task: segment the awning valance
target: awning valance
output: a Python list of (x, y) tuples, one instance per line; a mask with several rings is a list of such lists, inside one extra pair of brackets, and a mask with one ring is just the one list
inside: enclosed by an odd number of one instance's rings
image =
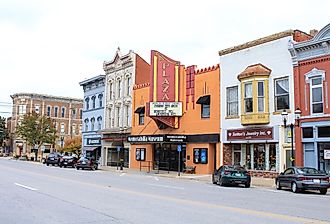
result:
[(83, 151), (93, 151), (97, 148), (99, 147), (83, 147)]
[(142, 107), (138, 107), (135, 111), (135, 113), (140, 114), (141, 113), (145, 113), (145, 107), (144, 106)]
[(199, 98), (196, 103), (199, 104), (204, 104), (209, 105), (210, 103), (210, 95), (207, 95), (203, 96), (199, 97)]

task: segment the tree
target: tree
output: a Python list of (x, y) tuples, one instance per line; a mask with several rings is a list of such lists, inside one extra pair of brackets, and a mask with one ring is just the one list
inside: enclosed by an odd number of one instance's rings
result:
[(57, 138), (55, 126), (54, 128), (54, 122), (49, 117), (45, 116), (40, 116), (40, 115), (36, 113), (32, 113), (30, 114), (26, 114), (20, 124), (16, 127), (16, 131), (15, 133), (27, 142), (30, 146), (35, 147), (39, 150), (39, 149), (44, 143), (53, 144), (54, 144)]
[(70, 139), (67, 139), (65, 142), (63, 150), (65, 152), (71, 152), (79, 156), (80, 156), (81, 152), (82, 140), (81, 136), (77, 136)]
[(5, 129), (5, 125), (6, 119), (0, 116), (0, 148), (3, 144), (4, 140), (8, 138), (8, 132), (6, 128)]

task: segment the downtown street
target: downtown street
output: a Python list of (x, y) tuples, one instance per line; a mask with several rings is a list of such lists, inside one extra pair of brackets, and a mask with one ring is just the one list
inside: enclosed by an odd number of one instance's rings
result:
[(330, 193), (324, 195), (314, 192), (295, 194), (289, 191), (279, 191), (269, 188), (253, 187), (249, 188), (231, 187), (221, 187), (214, 185), (209, 181), (201, 181), (176, 178), (167, 178), (159, 175), (136, 171), (132, 172), (126, 171), (122, 172), (78, 170), (70, 168), (48, 167), (43, 164), (0, 158), (0, 224), (24, 223), (31, 224), (50, 224), (61, 223), (65, 224), (96, 223), (126, 223), (130, 224), (195, 223), (255, 224), (316, 223), (330, 223), (330, 215), (329, 211)]

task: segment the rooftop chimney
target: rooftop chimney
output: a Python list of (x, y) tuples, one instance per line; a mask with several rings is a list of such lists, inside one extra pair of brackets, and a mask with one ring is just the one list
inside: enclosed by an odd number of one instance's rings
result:
[(310, 35), (314, 37), (318, 32), (319, 31), (315, 29), (311, 29), (313, 30), (310, 30)]

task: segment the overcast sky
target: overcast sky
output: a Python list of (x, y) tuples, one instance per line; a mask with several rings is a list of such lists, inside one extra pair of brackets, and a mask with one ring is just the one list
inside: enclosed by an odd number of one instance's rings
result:
[(329, 0), (319, 1), (302, 0), (280, 1), (232, 0), (228, 1), (212, 0), (169, 0), (165, 1), (147, 0), (42, 0), (0, 0), (0, 72), (1, 76), (0, 99), (0, 116), (10, 116), (11, 108), (11, 94), (22, 92), (38, 93), (79, 98), (83, 98), (83, 92), (78, 82), (103, 73), (103, 61), (112, 60), (118, 46), (124, 55), (131, 49), (150, 63), (150, 50), (155, 49), (187, 66), (193, 64), (201, 68), (219, 63), (218, 51), (225, 48), (289, 29), (297, 29), (307, 32), (312, 29), (321, 29), (330, 22), (329, 12), (330, 4)]

